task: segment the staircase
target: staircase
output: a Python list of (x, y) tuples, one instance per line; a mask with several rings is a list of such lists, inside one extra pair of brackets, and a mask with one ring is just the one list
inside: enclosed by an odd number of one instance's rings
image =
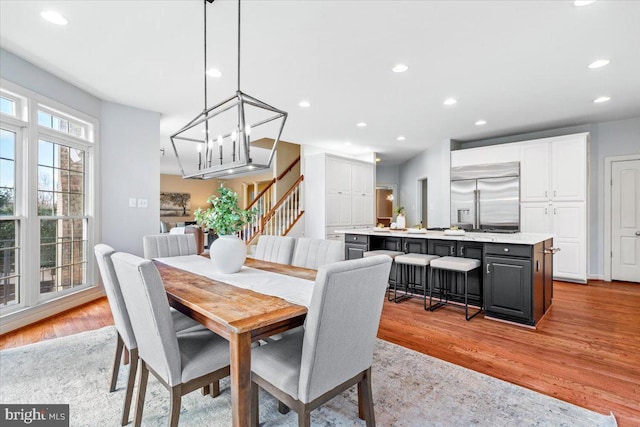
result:
[(304, 176), (302, 175), (298, 178), (281, 199), (274, 203), (275, 193), (275, 189), (274, 184), (279, 181), (291, 171), (300, 158), (298, 157), (281, 175), (276, 178), (263, 189), (248, 207), (247, 209), (257, 208), (257, 214), (252, 221), (245, 225), (238, 235), (248, 246), (255, 244), (259, 235), (271, 235), (284, 236), (288, 234), (302, 216), (304, 212), (301, 201), (301, 189)]

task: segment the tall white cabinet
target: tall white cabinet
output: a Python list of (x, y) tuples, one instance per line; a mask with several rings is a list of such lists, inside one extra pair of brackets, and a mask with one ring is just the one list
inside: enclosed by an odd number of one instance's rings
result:
[(305, 189), (305, 236), (312, 238), (340, 239), (342, 237), (335, 233), (335, 229), (374, 227), (375, 217), (375, 169), (374, 164), (322, 153), (308, 156), (304, 159)]
[(521, 143), (521, 231), (535, 233), (554, 233), (554, 246), (561, 249), (554, 257), (554, 278), (582, 282), (587, 282), (587, 200), (588, 134), (578, 134)]

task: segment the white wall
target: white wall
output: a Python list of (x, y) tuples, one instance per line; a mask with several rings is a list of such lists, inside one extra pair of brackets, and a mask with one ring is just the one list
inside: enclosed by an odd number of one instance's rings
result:
[(379, 164), (376, 168), (376, 185), (399, 185), (400, 181), (400, 165), (381, 166)]
[[(101, 125), (100, 182), (101, 187), (102, 241), (120, 251), (124, 251), (143, 256), (142, 236), (159, 233), (160, 155), (159, 151), (160, 131), (160, 114), (104, 101), (102, 105)], [(149, 204), (146, 208), (129, 208), (129, 198), (146, 199)]]
[(406, 210), (407, 223), (408, 227), (418, 222), (419, 218), (418, 209), (420, 187), (417, 180), (428, 178), (428, 217), (427, 224), (422, 225), (426, 227), (446, 227), (450, 225), (449, 215), (450, 157), (450, 140), (446, 139), (430, 146), (424, 151), (410, 160), (399, 166), (400, 180), (399, 190), (400, 194), (399, 206), (404, 206)]
[(99, 119), (101, 111), (101, 103), (100, 99), (88, 93), (52, 74), (30, 63), (8, 51), (0, 48), (0, 77), (45, 96), (51, 99)]

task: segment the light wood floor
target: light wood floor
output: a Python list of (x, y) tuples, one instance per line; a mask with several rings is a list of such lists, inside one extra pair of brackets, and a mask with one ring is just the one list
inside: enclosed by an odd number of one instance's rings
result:
[[(620, 283), (590, 282), (589, 286), (556, 282), (554, 303), (551, 310), (535, 330), (484, 319), (481, 315), (469, 322), (465, 322), (462, 310), (454, 307), (447, 307), (432, 313), (423, 310), (421, 301), (416, 299), (398, 304), (385, 302), (378, 337), (415, 350), (528, 388), (604, 414), (613, 411), (621, 427), (640, 425), (640, 285)], [(0, 337), (0, 350), (102, 327), (113, 323), (107, 302), (104, 298)]]

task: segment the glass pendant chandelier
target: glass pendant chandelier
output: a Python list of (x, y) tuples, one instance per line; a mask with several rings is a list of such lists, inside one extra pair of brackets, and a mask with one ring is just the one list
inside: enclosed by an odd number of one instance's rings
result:
[(241, 4), (238, 0), (237, 63), (237, 89), (235, 95), (209, 108), (207, 98), (207, 4), (215, 0), (204, 0), (204, 110), (193, 119), (170, 137), (173, 149), (182, 173), (183, 178), (202, 179), (221, 178), (269, 169), (272, 161), (286, 121), (287, 113), (240, 91), (240, 69)]

